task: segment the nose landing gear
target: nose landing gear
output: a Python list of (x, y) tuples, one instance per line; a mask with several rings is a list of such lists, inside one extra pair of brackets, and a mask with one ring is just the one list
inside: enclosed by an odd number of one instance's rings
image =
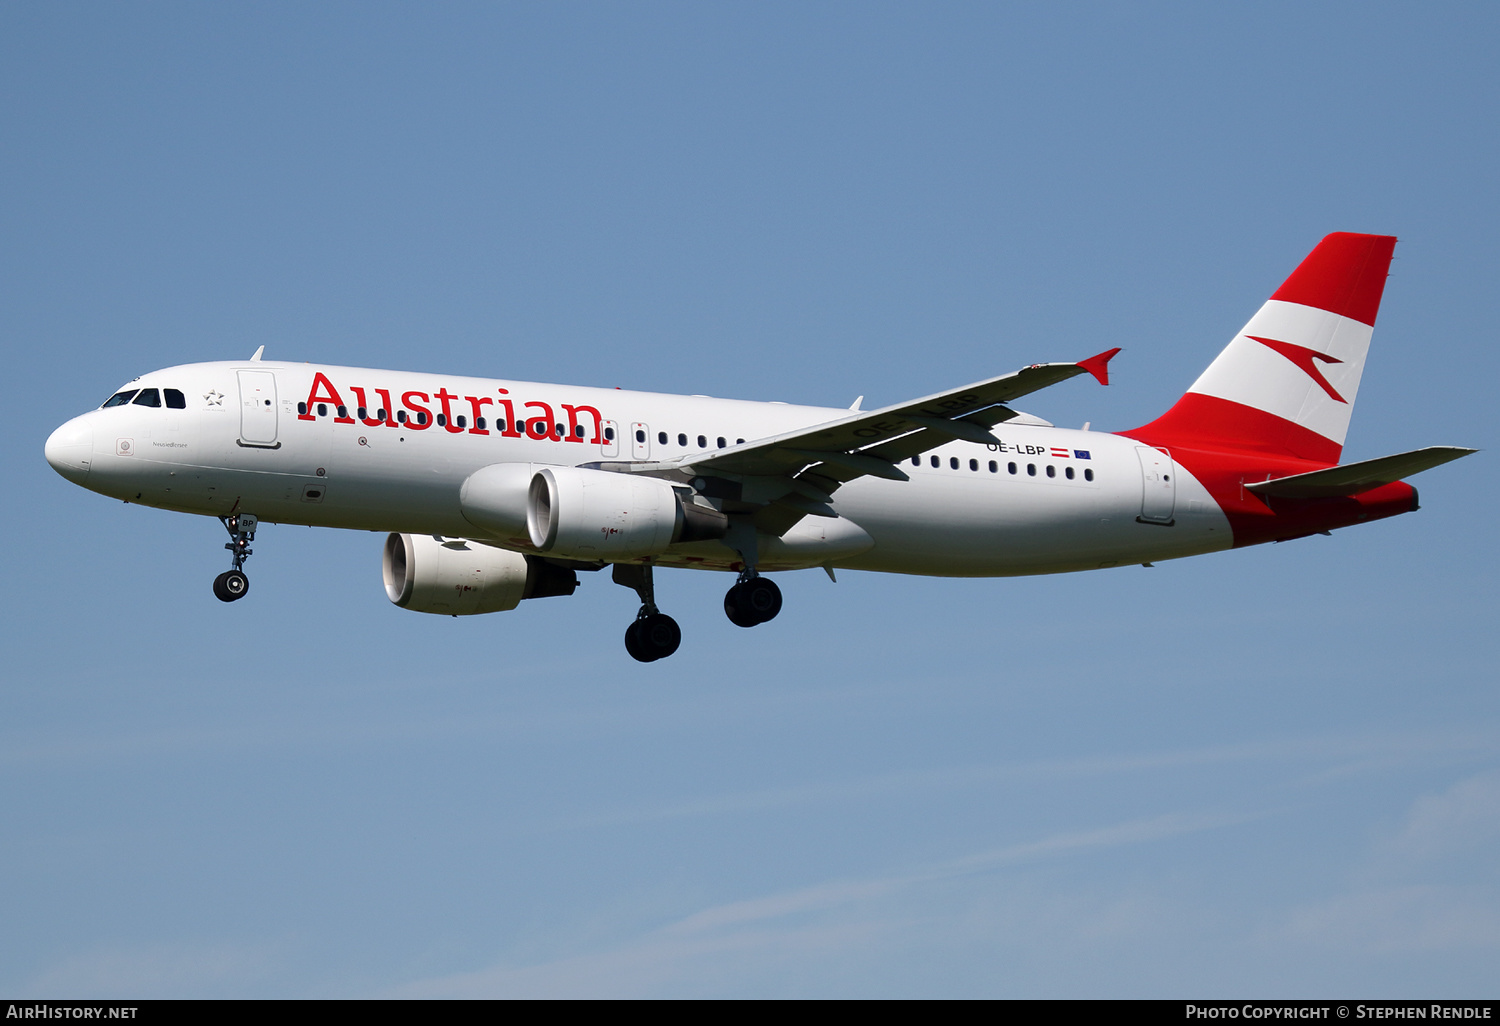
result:
[(636, 619), (625, 631), (625, 648), (633, 658), (641, 662), (650, 662), (670, 656), (678, 649), (681, 641), (681, 630), (675, 620), (658, 610), (654, 601), (654, 583), (651, 565), (615, 563), (611, 574), (615, 583), (634, 589), (642, 600)]
[(245, 596), (249, 588), (248, 576), (242, 571), (243, 563), (253, 553), (248, 544), (253, 541), (258, 523), (256, 516), (245, 514), (238, 514), (220, 518), (232, 540), (224, 546), (232, 553), (233, 568), (217, 576), (213, 583), (213, 594), (223, 602), (233, 602)]

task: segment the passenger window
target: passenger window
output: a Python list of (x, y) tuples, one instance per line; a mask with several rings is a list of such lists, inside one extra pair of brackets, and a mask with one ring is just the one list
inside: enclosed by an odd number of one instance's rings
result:
[(347, 406), (339, 405), (336, 409), (337, 415), (339, 419), (348, 419)]
[(317, 405), (317, 414), (320, 418), (326, 416), (328, 412), (327, 404), (321, 403)]
[(1017, 463), (1011, 462), (1007, 464), (1008, 474), (1014, 475), (1018, 473)]
[(930, 457), (930, 465), (934, 468), (940, 468), (940, 458), (934, 455)]
[(721, 436), (716, 439), (718, 448), (725, 448), (727, 444), (724, 437)]
[(950, 457), (950, 467), (955, 470), (959, 469), (959, 459), (955, 457)]
[(679, 446), (686, 447), (688, 443), (687, 436), (683, 433), (679, 433), (677, 437), (677, 443)]
[(356, 413), (358, 418), (362, 420), (367, 419), (367, 408), (362, 406), (357, 408)]
[(428, 421), (428, 415), (426, 411), (419, 411), (417, 415), (417, 424), (425, 426)]
[(105, 402), (101, 408), (108, 408), (127, 404), (136, 394), (136, 390), (126, 390), (115, 394), (110, 399)]
[(977, 459), (972, 459), (969, 461), (970, 471), (978, 471), (979, 465)]
[(1027, 464), (1027, 472), (1029, 476), (1036, 476), (1036, 466), (1033, 464)]
[(176, 409), (186, 409), (185, 397), (181, 391), (176, 389), (163, 389), (164, 397), (167, 408)]
[(913, 456), (911, 459), (911, 465), (920, 467), (921, 463), (921, 459), (920, 456)]
[(407, 420), (407, 413), (405, 410), (397, 411), (397, 419), (398, 423), (405, 424)]
[(745, 439), (741, 438), (737, 438), (736, 440), (736, 444), (743, 444), (745, 443)]
[(555, 438), (560, 439), (566, 437), (567, 432), (562, 424), (557, 424), (554, 436)]
[(1092, 482), (1094, 479), (1094, 474), (1091, 468), (1085, 468), (1084, 475), (1086, 481)]
[(644, 443), (646, 440), (645, 430), (638, 429), (635, 433), (635, 438), (638, 443)]
[(1070, 480), (1074, 479), (1075, 475), (1074, 468), (1070, 467), (1065, 468), (1065, 474), (1066, 478)]
[(486, 420), (483, 416), (476, 418), (476, 430), (483, 431), (487, 430)]
[(615, 431), (613, 427), (606, 427), (604, 430), (604, 436), (607, 441), (613, 441), (615, 438)]
[(387, 420), (387, 411), (382, 408), (377, 411), (376, 420), (381, 421)]
[(156, 408), (161, 406), (159, 390), (154, 388), (142, 389), (132, 404)]
[(697, 438), (697, 444), (700, 449), (707, 449), (707, 441), (706, 436), (700, 435)]
[(658, 433), (658, 442), (663, 445), (667, 444), (668, 440), (668, 436), (666, 432), (663, 431)]
[(436, 422), (438, 426), (446, 426), (447, 419), (445, 414), (439, 413), (437, 415)]
[(467, 427), (466, 417), (464, 415), (460, 415), (455, 418), (456, 426), (462, 429)]
[(998, 473), (998, 465), (996, 461), (989, 461), (988, 468), (990, 473)]
[(1049, 464), (1046, 468), (1046, 476), (1050, 478), (1055, 478), (1056, 474), (1055, 466)]
[(585, 428), (581, 425), (576, 425), (573, 430), (574, 436), (580, 440), (584, 438), (585, 434)]

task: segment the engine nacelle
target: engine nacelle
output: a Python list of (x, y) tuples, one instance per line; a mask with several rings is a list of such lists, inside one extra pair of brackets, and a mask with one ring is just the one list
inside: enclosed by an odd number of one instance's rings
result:
[(574, 571), (554, 566), (538, 558), (466, 540), (392, 534), (386, 540), (382, 563), (384, 583), (388, 598), (398, 606), (415, 611), (449, 615), (467, 615), (512, 610), (524, 599), (571, 594), (579, 584)]
[(508, 540), (514, 539), (524, 542), (528, 536), (527, 513), (529, 485), (539, 466), (528, 462), (494, 464), (478, 469), (466, 479), (460, 489), (460, 510), (465, 519), (492, 537)]
[(541, 551), (579, 560), (619, 559), (658, 555), (674, 543), (723, 538), (728, 530), (728, 518), (720, 511), (694, 503), (685, 488), (681, 494), (669, 482), (655, 477), (570, 467), (546, 467), (531, 478), (527, 511), (528, 530), (532, 544)]

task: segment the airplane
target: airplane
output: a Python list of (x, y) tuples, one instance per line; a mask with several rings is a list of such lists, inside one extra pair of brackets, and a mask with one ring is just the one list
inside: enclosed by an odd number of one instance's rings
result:
[(1040, 364), (878, 410), (844, 409), (264, 360), (264, 345), (248, 360), (174, 366), (133, 379), (96, 409), (59, 426), (45, 443), (45, 459), (67, 481), (127, 502), (219, 518), (228, 532), (232, 566), (213, 581), (213, 594), (227, 603), (245, 598), (250, 583), (243, 569), (259, 524), (268, 522), (386, 532), (381, 568), (389, 601), (406, 610), (457, 616), (512, 610), (523, 600), (573, 594), (583, 573), (610, 566), (613, 581), (636, 592), (641, 606), (624, 634), (628, 655), (644, 663), (670, 656), (680, 646), (681, 628), (656, 605), (653, 569), (678, 566), (736, 574), (723, 605), (731, 622), (749, 628), (778, 616), (783, 597), (767, 573), (820, 568), (944, 576), (1012, 576), (1112, 568), (1308, 536), (1417, 510), (1417, 494), (1404, 478), (1477, 451), (1442, 445), (1340, 466), (1339, 462), (1396, 238), (1337, 232), (1324, 238), (1169, 411), (1139, 428), (1114, 433), (1060, 428), (1011, 406), (1035, 391), (1087, 373), (1105, 386), (1117, 347), (1076, 362)]

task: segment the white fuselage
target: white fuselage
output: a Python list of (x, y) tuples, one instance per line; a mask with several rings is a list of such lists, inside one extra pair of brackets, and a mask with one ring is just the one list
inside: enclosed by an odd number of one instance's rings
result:
[[(460, 488), (475, 470), (500, 463), (574, 466), (601, 462), (668, 460), (846, 417), (840, 409), (381, 370), (267, 362), (223, 362), (179, 366), (147, 374), (125, 387), (180, 391), (186, 408), (129, 404), (95, 410), (67, 423), (49, 442), (48, 456), (77, 484), (129, 502), (218, 517), (237, 511), (280, 523), (454, 537), (480, 537), (460, 509)], [(860, 477), (838, 489), (832, 508), (869, 538), (851, 547), (839, 521), (807, 516), (788, 536), (788, 547), (767, 549), (764, 570), (823, 565), (926, 575), (995, 576), (1063, 572), (1172, 558), (1231, 547), (1230, 523), (1202, 485), (1166, 455), (1119, 435), (1010, 423), (995, 428), (1001, 446), (955, 441), (900, 465), (909, 482)], [(656, 564), (731, 569), (736, 554), (717, 542), (670, 549)], [(526, 550), (525, 538), (501, 539), (500, 544)]]

